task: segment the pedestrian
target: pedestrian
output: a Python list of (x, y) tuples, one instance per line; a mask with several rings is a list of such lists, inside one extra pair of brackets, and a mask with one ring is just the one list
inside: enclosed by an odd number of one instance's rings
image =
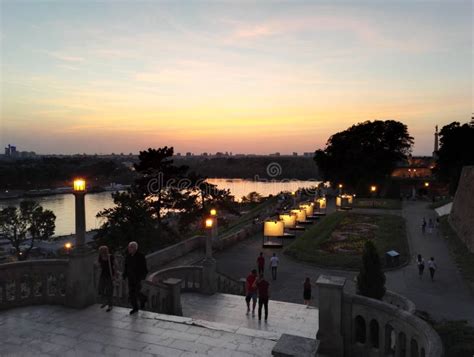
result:
[(311, 298), (312, 287), (311, 284), (310, 279), (308, 276), (305, 280), (303, 288), (303, 292), (304, 302), (305, 305), (309, 306)]
[(419, 274), (419, 278), (422, 279), (423, 274), (425, 266), (425, 262), (421, 255), (422, 254), (418, 254), (417, 261), (418, 270)]
[(427, 222), (426, 224), (426, 220), (423, 216), (422, 227), (422, 233), (425, 234), (426, 228)]
[(268, 281), (266, 281), (263, 274), (261, 274), (258, 281), (257, 285), (258, 291), (258, 317), (259, 321), (261, 321), (262, 309), (262, 307), (264, 307), (265, 313), (264, 319), (266, 323), (268, 316), (268, 312), (269, 290), (269, 285), (270, 285)]
[(263, 252), (260, 252), (260, 254), (258, 258), (257, 257), (258, 274), (264, 274), (265, 259), (263, 255)]
[(98, 264), (100, 266), (101, 270), (98, 287), (100, 297), (103, 303), (99, 308), (105, 308), (108, 304), (107, 312), (111, 311), (113, 307), (113, 282), (117, 275), (117, 271), (115, 257), (109, 253), (108, 247), (104, 245), (99, 247)]
[(255, 316), (255, 309), (257, 301), (257, 272), (254, 268), (248, 276), (247, 275), (246, 284), (246, 297), (247, 311), (247, 315), (249, 314), (250, 310), (250, 301), (252, 300), (253, 304), (252, 309), (252, 316)]
[(135, 314), (139, 308), (138, 301), (140, 301), (140, 308), (144, 309), (147, 298), (141, 291), (141, 282), (146, 278), (148, 271), (145, 257), (142, 253), (138, 251), (138, 243), (133, 241), (128, 244), (128, 253), (125, 259), (123, 277), (123, 279), (128, 279), (129, 297), (132, 308), (129, 315)]
[(432, 219), (433, 218), (429, 218), (428, 227), (428, 233), (431, 234), (433, 233), (434, 223)]
[(279, 262), (279, 258), (277, 257), (275, 253), (273, 253), (273, 255), (270, 260), (270, 264), (272, 276), (272, 279), (275, 280), (277, 279), (277, 270)]
[(430, 273), (431, 279), (433, 282), (434, 278), (435, 272), (437, 270), (437, 266), (434, 260), (434, 256), (433, 258), (432, 256), (428, 262), (428, 266)]

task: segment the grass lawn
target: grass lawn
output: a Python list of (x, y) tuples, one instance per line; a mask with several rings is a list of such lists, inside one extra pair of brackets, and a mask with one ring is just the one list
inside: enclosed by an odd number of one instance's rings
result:
[(444, 216), (440, 218), (440, 233), (447, 242), (450, 250), (455, 260), (455, 261), (465, 280), (470, 287), (474, 293), (474, 253), (469, 252), (464, 243), (459, 239), (457, 235), (451, 227), (448, 221), (448, 216)]
[(374, 198), (376, 199), (368, 198), (355, 198), (353, 205), (354, 208), (369, 208), (386, 209), (390, 209), (397, 210), (402, 208), (402, 201), (398, 199), (388, 199)]
[(385, 264), (384, 252), (394, 249), (400, 253), (400, 264), (405, 263), (409, 258), (409, 250), (406, 235), (405, 221), (402, 216), (390, 215), (374, 215), (349, 212), (336, 212), (327, 216), (304, 232), (296, 241), (285, 249), (285, 254), (300, 260), (310, 262), (322, 266), (334, 268), (355, 269), (360, 268), (362, 251), (366, 239), (372, 239), (376, 246), (383, 264)]

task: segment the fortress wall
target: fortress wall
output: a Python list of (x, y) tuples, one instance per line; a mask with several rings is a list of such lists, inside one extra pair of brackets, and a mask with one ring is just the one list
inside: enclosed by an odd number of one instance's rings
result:
[(455, 196), (450, 216), (449, 217), (449, 221), (452, 227), (456, 232), (459, 237), (465, 244), (469, 251), (474, 252), (474, 166), (467, 166), (463, 168), (458, 187)]

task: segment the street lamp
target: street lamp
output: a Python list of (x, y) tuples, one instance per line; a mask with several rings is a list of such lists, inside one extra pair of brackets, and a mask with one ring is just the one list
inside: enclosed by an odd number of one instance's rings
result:
[(212, 236), (213, 240), (216, 239), (218, 231), (218, 223), (217, 214), (217, 210), (213, 208), (213, 209), (210, 210), (210, 214), (212, 221), (213, 219)]
[(372, 206), (375, 207), (375, 195), (377, 190), (377, 186), (373, 185), (371, 185), (370, 189), (372, 196), (373, 200), (372, 201)]
[[(285, 225), (283, 221), (279, 220), (272, 221), (265, 221), (264, 224), (263, 238), (262, 247), (270, 247), (279, 248), (283, 246), (283, 241), (284, 231)], [(279, 237), (280, 241), (276, 241)]]
[(85, 203), (86, 185), (86, 181), (81, 178), (76, 178), (73, 183), (73, 191), (75, 198), (75, 216), (76, 244), (76, 248), (79, 250), (83, 249), (85, 244), (85, 232), (86, 228), (85, 215)]
[(212, 258), (212, 248), (213, 232), (214, 232), (213, 228), (214, 224), (214, 220), (211, 218), (207, 218), (205, 221), (205, 227), (208, 231), (207, 235), (206, 236), (206, 258)]
[(424, 185), (427, 189), (430, 185), (430, 183), (429, 182), (425, 182)]
[(72, 244), (70, 242), (66, 242), (64, 245), (65, 250), (67, 254), (69, 254), (72, 247)]
[(342, 194), (343, 184), (339, 184), (338, 186), (339, 190), (339, 195), (341, 195)]

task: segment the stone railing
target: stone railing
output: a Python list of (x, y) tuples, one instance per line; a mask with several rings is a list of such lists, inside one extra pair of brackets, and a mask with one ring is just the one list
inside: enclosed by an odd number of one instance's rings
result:
[(156, 284), (161, 283), (169, 279), (179, 279), (181, 282), (181, 292), (200, 292), (201, 290), (203, 278), (203, 266), (179, 266), (158, 271), (149, 275), (148, 280)]
[[(182, 313), (180, 306), (180, 291), (179, 286), (182, 282), (178, 279), (163, 279), (163, 281), (154, 278), (155, 274), (150, 274), (144, 282), (143, 281), (141, 292), (147, 296), (147, 301), (144, 308), (145, 310), (159, 313), (177, 315), (181, 315)], [(130, 306), (128, 291), (128, 280), (123, 280), (120, 276), (115, 282), (113, 295), (114, 305), (126, 307)], [(100, 274), (100, 269), (97, 264), (95, 264), (94, 271), (94, 286), (97, 291)], [(123, 265), (123, 256), (116, 256), (117, 263), (120, 270)], [(176, 294), (176, 285), (178, 285), (178, 291)]]
[(5, 309), (22, 306), (38, 304), (65, 304), (66, 298), (66, 284), (68, 269), (68, 260), (38, 260), (36, 261), (26, 261), (3, 264), (0, 265), (0, 309)]
[(237, 281), (233, 279), (222, 273), (216, 272), (217, 286), (217, 291), (220, 293), (239, 295), (245, 295), (245, 279), (242, 281)]
[(382, 300), (387, 303), (395, 306), (412, 314), (414, 314), (416, 310), (416, 306), (415, 305), (412, 301), (401, 295), (395, 293), (391, 291), (386, 291), (386, 292)]
[(319, 290), (319, 329), (317, 337), (320, 341), (319, 353), (337, 357), (349, 356), (359, 357), (357, 356), (432, 357), (442, 357), (443, 349), (441, 339), (430, 325), (413, 314), (414, 304), (394, 293), (389, 293), (386, 298), (394, 304), (344, 292), (345, 279), (340, 277), (320, 276), (317, 283)]

